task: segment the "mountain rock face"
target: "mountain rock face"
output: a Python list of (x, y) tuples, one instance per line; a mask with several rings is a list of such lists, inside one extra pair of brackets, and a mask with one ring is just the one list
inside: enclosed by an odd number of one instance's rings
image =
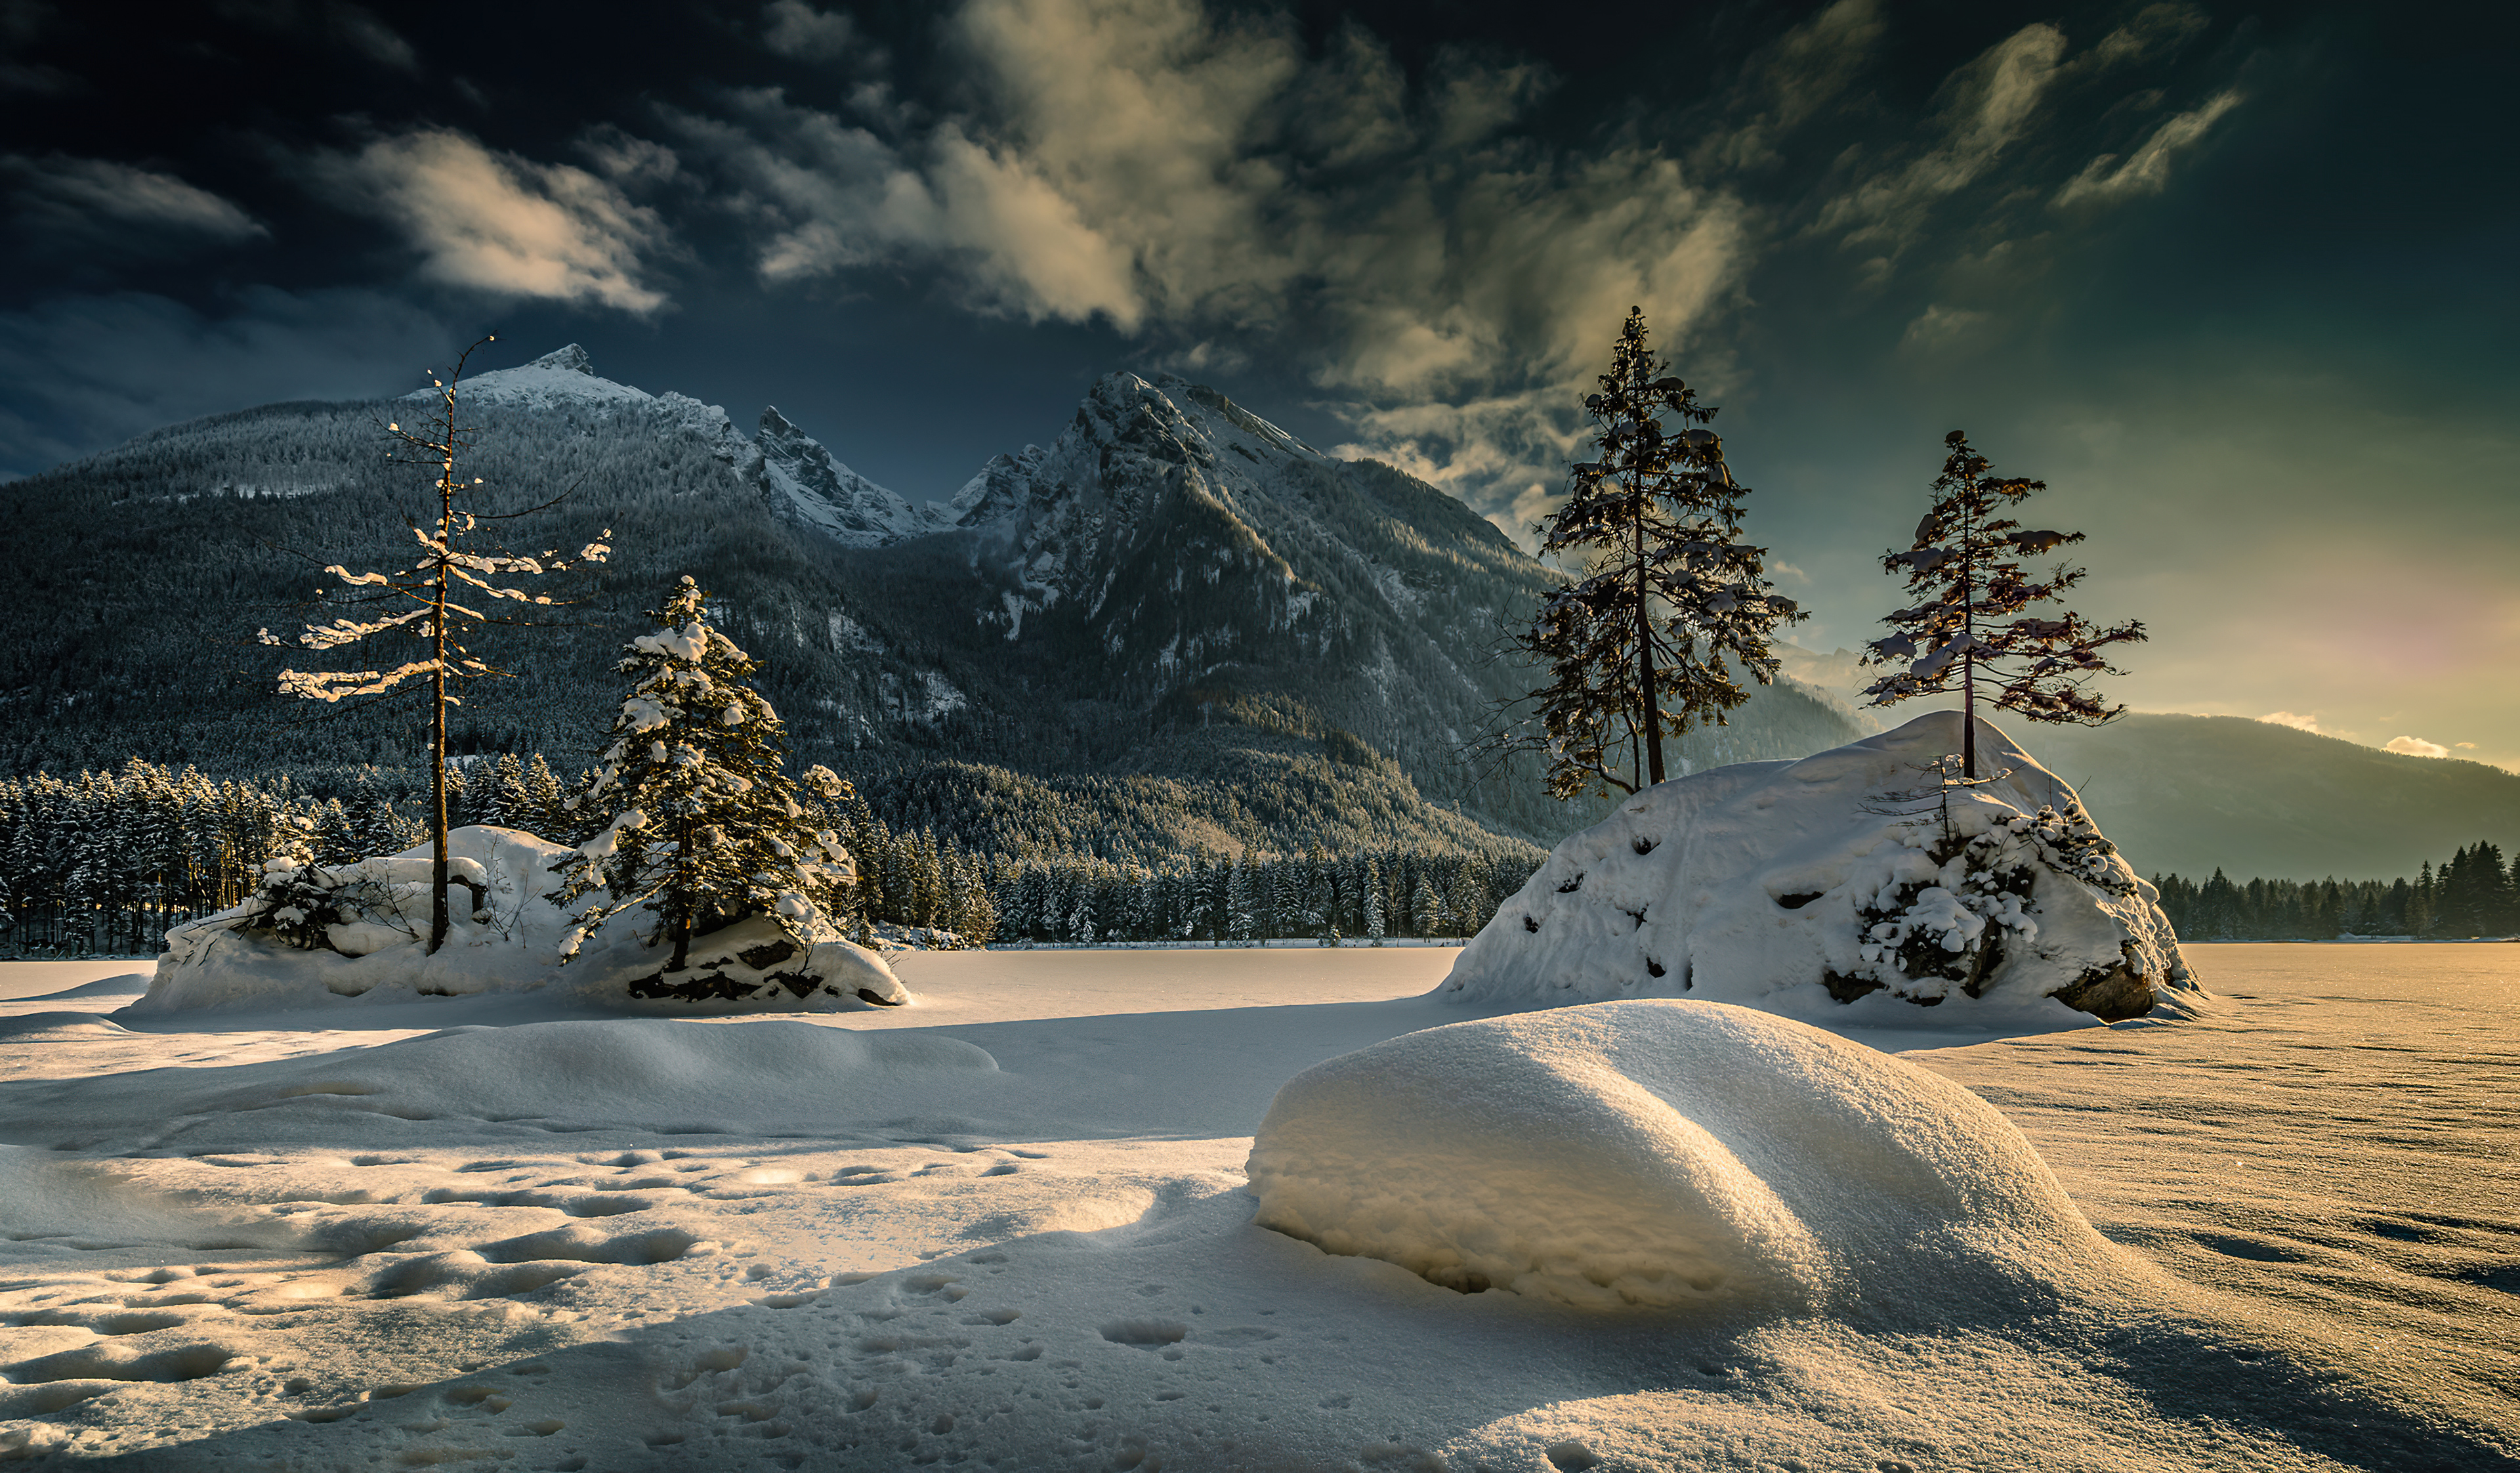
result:
[(774, 511), (849, 547), (874, 547), (952, 529), (955, 521), (949, 510), (932, 503), (915, 509), (905, 498), (866, 479), (833, 457), (828, 449), (786, 419), (774, 406), (763, 409), (755, 440), (759, 483)]
[[(982, 848), (1080, 847), (1149, 864), (1178, 852), (1407, 842), (1457, 848), (1547, 842), (1594, 816), (1546, 799), (1527, 765), (1482, 766), (1462, 754), (1531, 675), (1493, 657), (1502, 629), (1524, 620), (1554, 576), (1457, 500), (1385, 465), (1334, 459), (1207, 389), (1171, 377), (1106, 376), (1051, 441), (994, 457), (949, 498), (916, 503), (862, 477), (773, 408), (748, 437), (715, 405), (606, 381), (577, 346), (466, 380), (462, 403), (482, 429), (471, 462), (489, 511), (567, 497), (513, 529), (516, 550), (569, 544), (611, 529), (614, 561), (551, 591), (577, 600), (545, 631), (490, 631), (480, 649), (519, 678), (475, 686), (457, 721), (460, 747), (544, 753), (566, 771), (597, 744), (617, 692), (609, 665), (671, 578), (690, 572), (714, 593), (731, 632), (761, 658), (798, 757), (858, 776), (896, 821), (933, 823)], [(252, 630), (323, 619), (314, 568), (405, 567), (423, 478), (380, 455), (389, 405), (293, 403), (190, 422), (0, 488), (26, 545), (46, 549), (14, 610), (0, 614), (0, 767), (112, 766), (133, 754), (223, 771), (413, 764), (420, 722), (388, 710), (315, 723), (273, 694), (272, 673), (293, 654), (252, 645)], [(1855, 736), (1843, 715), (1804, 691), (1781, 686), (1679, 747), (1687, 766), (1800, 756)], [(382, 646), (354, 663), (413, 657)]]

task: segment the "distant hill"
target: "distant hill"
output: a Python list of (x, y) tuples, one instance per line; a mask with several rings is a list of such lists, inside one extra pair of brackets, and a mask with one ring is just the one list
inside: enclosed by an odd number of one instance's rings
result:
[(2230, 878), (2410, 878), (2427, 859), (2436, 864), (2476, 840), (2494, 841), (2507, 852), (2520, 846), (2520, 775), (2472, 761), (2408, 757), (2244, 717), (2133, 713), (2101, 728), (2044, 726), (1997, 719), (2042, 762), (2077, 788), (2100, 825), (2140, 872), (2208, 877), (2219, 865)]
[[(2510, 851), (2520, 844), (2520, 775), (2472, 761), (2409, 757), (2244, 717), (2133, 713), (2098, 728), (2046, 725), (1980, 709), (2044, 764), (2075, 786), (2105, 831), (2142, 874), (2173, 873), (2202, 880), (2220, 866), (2232, 879), (2390, 879), (2413, 876), (2424, 861), (2439, 863), (2458, 849), (2484, 839)], [(1860, 688), (1877, 674), (1843, 647), (1826, 655), (1786, 645), (1782, 650), (1784, 673), (1811, 688), (1866, 732), (1905, 719), (1923, 707), (1864, 708)]]
[[(610, 664), (673, 576), (694, 574), (721, 605), (720, 623), (769, 664), (764, 688), (788, 719), (797, 758), (858, 777), (878, 808), (982, 850), (1083, 848), (1150, 864), (1178, 852), (1411, 844), (1453, 852), (1551, 843), (1593, 815), (1546, 799), (1530, 759), (1492, 769), (1461, 756), (1501, 699), (1537, 682), (1498, 655), (1502, 629), (1525, 620), (1555, 576), (1456, 499), (1386, 465), (1328, 456), (1208, 389), (1167, 376), (1106, 375), (1045, 442), (996, 457), (951, 495), (916, 501), (861, 477), (774, 408), (747, 435), (720, 408), (604, 380), (574, 346), (470, 381), (465, 419), (481, 427), (472, 470), (513, 506), (576, 489), (512, 537), (518, 547), (570, 545), (611, 528), (614, 561), (581, 578), (557, 629), (485, 636), (477, 648), (520, 678), (482, 684), (456, 720), (459, 750), (543, 752), (565, 773), (586, 760), (621, 693)], [(420, 754), (413, 709), (337, 718), (271, 693), (284, 653), (250, 643), (257, 626), (293, 633), (329, 564), (404, 567), (423, 477), (384, 462), (382, 423), (411, 405), (291, 403), (190, 422), (0, 487), (20, 564), (16, 597), (0, 609), (0, 771), (112, 766), (131, 755), (236, 775), (291, 770), (321, 789), (358, 762), (412, 768)], [(1858, 733), (1824, 697), (1780, 684), (1673, 754), (1688, 768), (1822, 751)], [(409, 658), (388, 646), (345, 651), (343, 665)]]

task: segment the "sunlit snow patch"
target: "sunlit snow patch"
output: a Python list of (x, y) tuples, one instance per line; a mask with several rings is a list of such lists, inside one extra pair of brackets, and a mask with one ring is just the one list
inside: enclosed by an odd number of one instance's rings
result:
[(1494, 1288), (1589, 1307), (1715, 1307), (1739, 1303), (1809, 1312), (1909, 1294), (1966, 1295), (1969, 1285), (2016, 1285), (2098, 1264), (2108, 1252), (2018, 1130), (1992, 1107), (1941, 1077), (1806, 1025), (1732, 1005), (1655, 999), (1528, 1013), (1414, 1033), (1316, 1065), (1282, 1087), (1256, 1136), (1247, 1171), (1259, 1223), (1339, 1254), (1382, 1259), (1464, 1293)]
[(664, 973), (667, 948), (640, 941), (657, 928), (650, 913), (625, 914), (600, 932), (564, 966), (558, 959), (570, 917), (546, 898), (560, 883), (551, 866), (574, 852), (516, 829), (466, 826), (449, 833), (450, 932), (438, 953), (428, 955), (430, 850), (426, 846), (319, 871), (344, 918), (324, 928), (315, 947), (301, 949), (274, 932), (245, 929), (250, 903), (176, 927), (138, 1012), (202, 1007), (280, 1007), (329, 1003), (350, 997), (404, 1001), (416, 995), (540, 992), (557, 1001), (665, 1012), (831, 1011), (904, 1004), (912, 997), (879, 955), (836, 938), (800, 947), (768, 919), (751, 918), (693, 940), (685, 971)]
[(1915, 1005), (1958, 1004), (1936, 1017), (2069, 1016), (2056, 1003), (2113, 1021), (2198, 996), (2154, 891), (2106, 843), (2070, 789), (1989, 722), (1977, 722), (1980, 784), (1944, 786), (1960, 735), (1958, 713), (1936, 711), (1890, 731), (1799, 760), (1733, 764), (1650, 787), (1565, 842), (1462, 952), (1437, 995), (1469, 1002), (1552, 1004), (1684, 994), (1826, 1021), (1910, 1025)]

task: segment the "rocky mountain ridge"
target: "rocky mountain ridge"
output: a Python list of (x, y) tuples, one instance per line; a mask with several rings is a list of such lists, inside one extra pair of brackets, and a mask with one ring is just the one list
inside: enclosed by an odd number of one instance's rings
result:
[[(1161, 795), (1167, 818), (1135, 799), (1130, 843), (1225, 849), (1419, 839), (1444, 846), (1542, 840), (1589, 818), (1541, 798), (1528, 772), (1473, 768), (1461, 749), (1525, 680), (1489, 655), (1498, 630), (1528, 611), (1552, 576), (1461, 503), (1385, 466), (1332, 458), (1211, 391), (1172, 377), (1105, 376), (1051, 440), (994, 457), (949, 498), (917, 503), (860, 475), (773, 407), (748, 437), (716, 405), (606, 381), (576, 345), (466, 381), (463, 403), (482, 429), (472, 461), (492, 509), (577, 487), (529, 535), (562, 542), (611, 527), (616, 559), (580, 581), (563, 630), (489, 636), (484, 647), (521, 678), (479, 688), (459, 717), (459, 744), (476, 750), (543, 750), (564, 768), (602, 728), (610, 655), (665, 581), (691, 571), (717, 594), (739, 635), (764, 658), (801, 760), (824, 760), (932, 806), (969, 841), (1045, 828), (1012, 809), (1098, 790)], [(297, 402), (177, 425), (5, 488), (27, 538), (48, 551), (32, 591), (84, 614), (75, 621), (0, 615), (0, 759), (16, 769), (113, 764), (131, 754), (235, 771), (410, 762), (413, 724), (379, 712), (306, 725), (269, 691), (274, 660), (243, 637), (307, 597), (309, 565), (371, 566), (401, 555), (414, 485), (375, 452), (386, 405)], [(1778, 689), (1722, 729), (1689, 736), (1686, 761), (1792, 755), (1844, 740), (1844, 721), (1809, 697)], [(169, 603), (127, 575), (137, 567), (188, 593)]]

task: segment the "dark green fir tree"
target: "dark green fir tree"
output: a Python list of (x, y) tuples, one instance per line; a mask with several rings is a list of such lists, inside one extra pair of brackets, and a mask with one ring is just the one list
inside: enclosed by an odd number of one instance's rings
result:
[[(667, 972), (685, 970), (692, 937), (752, 915), (768, 916), (801, 945), (825, 939), (838, 890), (854, 881), (854, 864), (832, 829), (818, 826), (782, 766), (788, 749), (784, 725), (770, 704), (749, 686), (760, 665), (705, 620), (705, 593), (686, 575), (652, 617), (660, 627), (632, 640), (616, 669), (633, 678), (590, 789), (576, 801), (595, 832), (560, 869), (565, 884), (552, 898), (566, 906), (601, 896), (578, 912), (563, 954), (573, 956), (586, 938), (613, 916), (645, 908), (656, 918), (647, 944), (671, 943)], [(844, 786), (819, 767), (809, 777), (825, 780), (825, 801), (845, 800)]]
[(1722, 724), (1748, 696), (1746, 680), (1769, 684), (1778, 668), (1769, 643), (1776, 627), (1806, 617), (1763, 576), (1765, 550), (1740, 539), (1745, 488), (1733, 481), (1711, 422), (1716, 413), (1650, 349), (1641, 308), (1629, 315), (1585, 411), (1596, 422), (1596, 458), (1571, 467), (1568, 499), (1537, 529), (1544, 554), (1574, 565), (1576, 576), (1552, 594), (1514, 643), (1549, 674), (1549, 684), (1529, 694), (1530, 719), (1488, 746), (1547, 753), (1549, 792), (1561, 800), (1615, 789), (1630, 793), (1667, 778), (1663, 741), (1701, 724)]

